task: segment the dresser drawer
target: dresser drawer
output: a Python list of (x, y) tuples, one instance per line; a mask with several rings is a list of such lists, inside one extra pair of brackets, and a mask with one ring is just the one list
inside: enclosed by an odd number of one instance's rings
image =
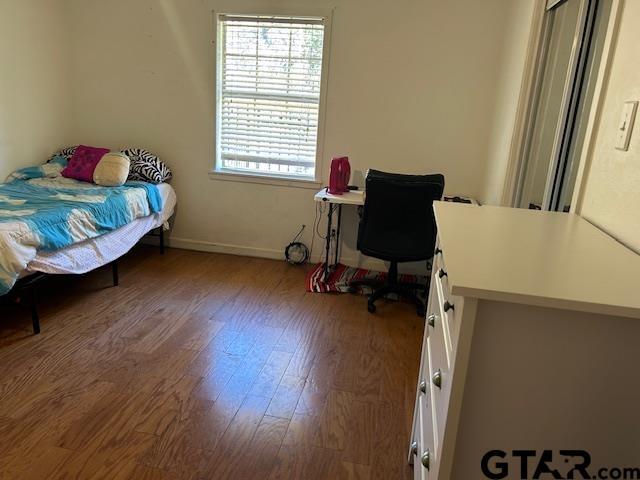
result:
[(438, 328), (437, 323), (435, 328), (430, 328), (429, 345), (429, 373), (426, 379), (426, 382), (430, 390), (430, 395), (433, 411), (433, 422), (435, 445), (436, 451), (439, 445), (439, 442), (443, 437), (445, 426), (450, 386), (451, 373), (445, 347), (443, 334), (444, 328)]
[[(429, 361), (428, 344), (429, 328), (425, 321), (421, 354), (419, 373), (416, 385), (415, 405), (414, 410), (413, 427), (411, 441), (411, 447), (409, 455), (409, 463), (416, 465), (416, 471), (420, 472), (419, 464), (420, 460), (418, 453), (418, 444), (422, 445), (422, 431), (425, 430), (422, 418), (431, 418), (431, 413), (427, 416), (420, 414), (424, 404), (430, 407), (430, 401), (428, 397), (430, 394), (430, 389), (428, 384), (430, 372), (429, 369)], [(433, 305), (437, 308), (435, 291), (430, 290), (429, 297), (435, 299), (428, 304)], [(433, 431), (432, 426), (427, 431)], [(425, 399), (425, 391), (427, 396)], [(415, 443), (415, 448), (412, 447)]]
[(433, 474), (435, 463), (435, 459), (434, 454), (435, 450), (434, 439), (434, 432), (432, 422), (432, 410), (429, 398), (429, 390), (427, 387), (426, 394), (419, 395), (418, 402), (418, 432), (414, 457), (414, 479), (427, 480), (437, 478)]
[(450, 294), (450, 290), (448, 282), (448, 273), (445, 265), (443, 252), (435, 257), (432, 266), (433, 271), (435, 275), (438, 279), (443, 288), (443, 292), (446, 298), (448, 298)]
[(449, 337), (448, 327), (446, 321), (446, 316), (439, 307), (437, 302), (433, 306), (436, 312), (428, 315), (425, 327), (428, 332), (427, 340), (429, 364), (431, 365), (430, 372), (433, 366), (443, 370), (449, 370), (450, 364), (450, 351), (447, 347), (447, 337)]
[(451, 357), (453, 358), (454, 353), (457, 349), (457, 345), (461, 326), (461, 321), (464, 304), (464, 298), (452, 295), (448, 299), (441, 303), (442, 313), (444, 321), (447, 326), (448, 335), (447, 339)]
[(449, 288), (448, 277), (442, 255), (438, 255), (438, 259), (434, 264), (434, 268), (432, 280), (436, 295), (433, 299), (437, 299), (440, 316), (447, 326), (445, 341), (448, 352), (452, 356), (456, 349), (460, 328), (460, 321), (462, 309), (462, 298), (452, 295)]
[(441, 247), (438, 240), (438, 244), (436, 247), (434, 256), (432, 262), (432, 270), (434, 274), (439, 272), (442, 268), (446, 273), (444, 252)]

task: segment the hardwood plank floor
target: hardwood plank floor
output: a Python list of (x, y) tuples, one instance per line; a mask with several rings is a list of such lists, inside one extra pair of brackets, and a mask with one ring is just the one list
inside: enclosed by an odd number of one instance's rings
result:
[(110, 271), (102, 269), (84, 276), (52, 277), (41, 288), (42, 334), (32, 336), (28, 313), (13, 307), (0, 308), (0, 479), (306, 479), (412, 479), (405, 455), (409, 439), (423, 325), (409, 304), (381, 303), (375, 315), (368, 314), (363, 296), (312, 294), (304, 292), (305, 269), (276, 261), (169, 249), (163, 257), (154, 248), (139, 246), (120, 262), (120, 287), (110, 287)]

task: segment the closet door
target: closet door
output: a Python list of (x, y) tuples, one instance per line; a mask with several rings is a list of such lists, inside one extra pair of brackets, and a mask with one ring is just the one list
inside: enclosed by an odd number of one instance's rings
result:
[(600, 67), (612, 5), (612, 0), (599, 0), (596, 5), (595, 19), (593, 24), (587, 57), (575, 119), (571, 124), (570, 138), (568, 147), (566, 151), (566, 155), (561, 158), (558, 167), (556, 183), (552, 198), (551, 210), (564, 211), (570, 210), (580, 162), (586, 138), (588, 121), (595, 92), (598, 71)]
[(586, 64), (589, 55), (596, 0), (548, 0), (543, 40), (537, 76), (537, 90), (534, 97), (533, 118), (525, 152), (517, 196), (517, 207), (546, 210), (563, 210), (563, 206), (559, 205), (565, 177), (566, 167), (579, 108)]

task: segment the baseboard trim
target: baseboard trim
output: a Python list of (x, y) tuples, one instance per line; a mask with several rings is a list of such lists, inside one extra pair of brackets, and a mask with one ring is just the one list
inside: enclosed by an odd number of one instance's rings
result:
[[(234, 255), (273, 259), (280, 260), (284, 259), (284, 250), (279, 250), (245, 246), (232, 244), (225, 244), (182, 238), (170, 237), (166, 244), (170, 247), (191, 250)], [(322, 253), (312, 254), (311, 260), (314, 264), (325, 260)], [(341, 262), (350, 265), (358, 265), (358, 260), (349, 258), (341, 258)], [(373, 263), (378, 262), (374, 259), (364, 259)]]
[[(280, 250), (219, 243), (210, 242), (177, 237), (170, 237), (167, 241), (167, 245), (170, 247), (191, 250), (225, 254), (282, 260), (284, 259), (284, 251)], [(383, 262), (375, 259), (366, 257), (356, 258), (342, 257), (340, 260), (343, 264), (373, 269), (382, 270), (386, 269)], [(322, 252), (312, 254), (311, 262), (316, 263), (324, 261), (324, 254)]]
[[(206, 252), (280, 260), (284, 260), (284, 251), (280, 250), (210, 242), (177, 237), (171, 237), (166, 240), (167, 247)], [(340, 263), (350, 266), (355, 266), (377, 271), (385, 271), (389, 268), (386, 263), (380, 260), (365, 256), (349, 257), (341, 256)], [(422, 265), (410, 264), (405, 264), (399, 269), (404, 273), (424, 274), (426, 269)], [(312, 255), (311, 262), (316, 263), (324, 261), (324, 252), (319, 252)]]
[(278, 250), (219, 243), (218, 243), (182, 238), (170, 237), (166, 244), (170, 247), (182, 249), (225, 254), (273, 259), (283, 259), (283, 251)]

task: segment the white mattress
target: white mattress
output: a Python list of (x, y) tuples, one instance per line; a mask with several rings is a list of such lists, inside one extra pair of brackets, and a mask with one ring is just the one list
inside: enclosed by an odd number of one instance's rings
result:
[(30, 262), (21, 277), (29, 275), (35, 272), (42, 272), (52, 274), (80, 274), (88, 272), (107, 264), (127, 253), (140, 239), (152, 229), (162, 226), (168, 230), (168, 220), (173, 215), (176, 204), (176, 193), (169, 184), (164, 183), (158, 185), (163, 202), (163, 208), (161, 212), (137, 219), (130, 223), (110, 233), (51, 252), (39, 252), (35, 258)]

